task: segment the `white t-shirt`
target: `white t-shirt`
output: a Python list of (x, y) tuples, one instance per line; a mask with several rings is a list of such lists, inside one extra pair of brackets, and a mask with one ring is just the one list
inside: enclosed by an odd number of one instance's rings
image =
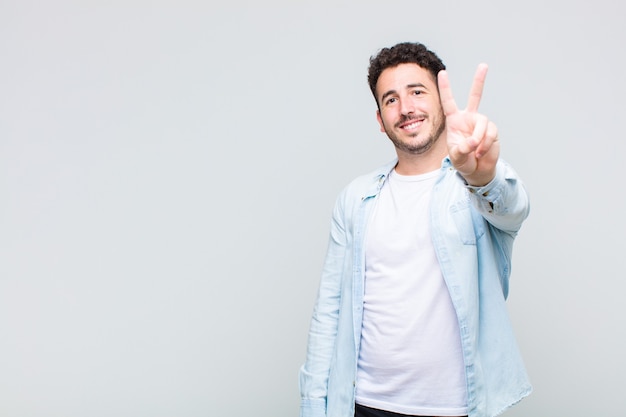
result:
[(467, 393), (458, 322), (431, 240), (429, 225), (429, 205), (432, 189), (440, 171), (414, 176), (401, 176), (393, 170), (381, 191), (369, 223), (365, 246), (365, 283), (361, 345), (358, 366), (356, 400), (360, 405), (411, 415), (459, 416), (467, 413)]

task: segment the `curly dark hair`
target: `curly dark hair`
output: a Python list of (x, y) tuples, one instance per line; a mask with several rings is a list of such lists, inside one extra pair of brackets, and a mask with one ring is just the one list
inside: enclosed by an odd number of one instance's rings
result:
[(420, 43), (402, 42), (388, 48), (381, 49), (378, 54), (370, 58), (370, 64), (368, 70), (368, 82), (372, 93), (377, 103), (376, 92), (376, 84), (382, 72), (388, 68), (397, 66), (404, 63), (414, 63), (418, 65), (431, 73), (434, 79), (437, 80), (437, 74), (446, 67), (438, 56), (424, 45)]

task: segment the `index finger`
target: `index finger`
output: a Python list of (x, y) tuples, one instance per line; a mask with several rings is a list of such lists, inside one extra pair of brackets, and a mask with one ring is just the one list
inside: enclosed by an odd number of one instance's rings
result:
[(488, 67), (486, 63), (480, 63), (476, 71), (470, 92), (468, 100), (467, 109), (470, 112), (477, 112), (481, 99)]
[(450, 83), (446, 70), (441, 70), (438, 74), (438, 85), (441, 105), (445, 116), (448, 116), (458, 111), (458, 108), (452, 94)]

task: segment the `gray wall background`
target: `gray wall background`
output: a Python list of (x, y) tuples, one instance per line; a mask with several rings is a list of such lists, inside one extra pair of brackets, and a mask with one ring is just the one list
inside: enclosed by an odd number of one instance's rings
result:
[(516, 243), (509, 308), (536, 392), (505, 416), (622, 416), (625, 408), (626, 341), (623, 310), (625, 283), (623, 170), (626, 81), (624, 5), (616, 0), (499, 2), (494, 0), (422, 2), (404, 1), (229, 2), (217, 5), (196, 1), (4, 1), (0, 2), (0, 412), (1, 417), (200, 416), (294, 416), (298, 411), (297, 371), (304, 358), (307, 330), (325, 251), (330, 215), (336, 194), (349, 180), (393, 158), (393, 148), (378, 128), (365, 76), (369, 57), (380, 48), (403, 40), (421, 41), (439, 53), (448, 67), (457, 101), (464, 105), (476, 65), (484, 61), (491, 65), (480, 109), (499, 125), (503, 157), (515, 166), (532, 194), (532, 212)]

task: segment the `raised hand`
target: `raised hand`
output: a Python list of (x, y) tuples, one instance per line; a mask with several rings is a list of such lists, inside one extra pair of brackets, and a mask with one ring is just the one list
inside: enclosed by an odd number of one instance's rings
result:
[(453, 97), (448, 76), (445, 70), (438, 73), (438, 83), (442, 107), (446, 118), (446, 125), (448, 152), (452, 164), (470, 185), (479, 186), (485, 185), (495, 177), (496, 165), (499, 155), (500, 145), (498, 139), (498, 133), (496, 125), (478, 111), (488, 67), (484, 64), (480, 64), (475, 74), (467, 105), (464, 110), (459, 110)]

